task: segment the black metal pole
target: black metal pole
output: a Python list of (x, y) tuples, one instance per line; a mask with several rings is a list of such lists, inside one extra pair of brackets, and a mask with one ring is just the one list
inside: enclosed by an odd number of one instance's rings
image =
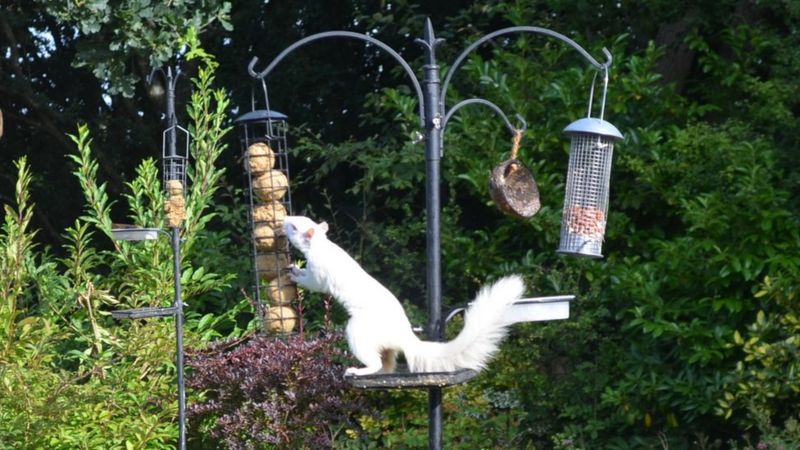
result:
[[(441, 263), (440, 240), (440, 161), (442, 153), (441, 136), (443, 116), (439, 99), (440, 89), (440, 71), (435, 59), (435, 48), (442, 41), (435, 38), (431, 21), (427, 18), (423, 39), (417, 40), (425, 49), (425, 58), (423, 86), (423, 92), (425, 116), (426, 154), (426, 187), (427, 237), (426, 241), (427, 255), (427, 290), (428, 334), (430, 340), (442, 341), (441, 310)], [(429, 388), (429, 449), (438, 450), (442, 448), (442, 430), (443, 424), (442, 391), (440, 387)]]
[[(184, 368), (183, 328), (184, 322), (183, 305), (181, 289), (180, 227), (172, 227), (171, 238), (173, 257), (174, 295), (173, 306), (175, 310), (176, 342), (176, 363), (178, 392), (179, 450), (186, 450), (186, 438), (185, 434), (186, 422), (185, 412), (186, 406), (185, 391)], [(166, 117), (168, 129), (167, 138), (167, 156), (173, 159), (176, 155), (176, 143), (177, 127), (175, 111), (175, 80), (172, 69), (168, 67), (166, 75), (167, 98), (166, 103)], [(167, 168), (166, 179), (171, 179), (179, 174), (175, 173), (174, 161), (170, 160)], [(179, 74), (176, 69), (175, 78)]]
[(183, 328), (184, 323), (183, 304), (181, 290), (181, 272), (180, 268), (181, 264), (180, 247), (180, 227), (174, 227), (172, 230), (172, 245), (174, 268), (173, 266), (174, 278), (174, 306), (176, 309), (176, 361), (178, 392), (179, 420), (179, 450), (186, 450), (186, 419), (185, 415), (186, 403), (185, 392), (184, 369)]
[(168, 67), (166, 77), (167, 90), (166, 109), (166, 117), (168, 129), (168, 142), (167, 146), (168, 150), (168, 156), (172, 157), (176, 157), (176, 139), (177, 133), (176, 126), (175, 103), (175, 80), (173, 77), (172, 67)]

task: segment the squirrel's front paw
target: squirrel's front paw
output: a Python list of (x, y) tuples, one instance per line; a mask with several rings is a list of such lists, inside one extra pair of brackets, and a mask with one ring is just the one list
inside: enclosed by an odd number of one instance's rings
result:
[(293, 264), (292, 263), (289, 267), (290, 271), (290, 275), (289, 276), (292, 282), (298, 283), (300, 281), (299, 279), (303, 278), (305, 275), (305, 270), (300, 268)]

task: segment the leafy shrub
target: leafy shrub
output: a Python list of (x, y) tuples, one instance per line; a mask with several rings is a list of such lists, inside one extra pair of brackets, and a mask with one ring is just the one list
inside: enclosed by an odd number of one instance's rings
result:
[[(112, 206), (104, 183), (97, 178), (98, 164), (92, 153), (89, 127), (81, 126), (73, 137), (78, 151), (69, 157), (86, 201), (86, 210), (65, 233), (64, 257), (57, 259), (33, 245), (35, 232), (28, 227), (34, 210), (28, 192), (31, 176), (24, 158), (18, 162), (16, 205), (5, 205), (4, 224), (0, 234), (0, 391), (0, 448), (94, 449), (174, 448), (177, 432), (177, 409), (174, 358), (174, 325), (165, 319), (119, 322), (110, 318), (110, 310), (166, 305), (172, 297), (172, 263), (169, 245), (165, 240), (139, 243), (111, 242)], [(228, 129), (223, 126), (227, 101), (224, 92), (213, 89), (214, 60), (206, 59), (196, 83), (189, 113), (195, 163), (188, 169), (192, 183), (187, 196), (187, 220), (183, 235), (182, 281), (188, 314), (186, 339), (189, 344), (214, 335), (214, 327), (225, 327), (232, 336), (243, 331), (226, 312), (206, 320), (196, 320), (205, 294), (222, 291), (234, 274), (216, 272), (215, 256), (193, 250), (203, 243), (207, 225), (215, 216), (210, 204), (224, 171), (215, 165), (224, 148), (222, 140)], [(140, 165), (125, 197), (131, 213), (127, 220), (139, 226), (158, 226), (164, 223), (163, 193), (156, 163), (150, 158)]]
[(192, 388), (203, 393), (203, 399), (193, 403), (188, 410), (191, 423), (209, 437), (204, 444), (216, 449), (220, 444), (232, 450), (260, 448), (330, 448), (338, 434), (348, 428), (352, 434), (353, 417), (356, 413), (364, 414), (364, 404), (357, 393), (343, 381), (344, 366), (338, 363), (343, 353), (335, 344), (342, 336), (334, 334), (323, 334), (314, 336), (291, 335), (286, 337), (255, 335), (243, 343), (218, 342), (192, 356), (189, 361), (192, 371), (187, 384)]

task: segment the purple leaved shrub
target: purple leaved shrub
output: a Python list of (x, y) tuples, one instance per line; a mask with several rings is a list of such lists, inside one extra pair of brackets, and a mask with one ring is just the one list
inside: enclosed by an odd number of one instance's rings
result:
[(332, 333), (313, 336), (294, 335), (285, 337), (255, 335), (246, 342), (231, 348), (231, 343), (221, 342), (191, 356), (188, 363), (191, 370), (186, 383), (190, 388), (205, 393), (203, 401), (191, 403), (187, 412), (193, 431), (200, 431), (198, 446), (217, 448), (222, 446), (232, 450), (268, 448), (330, 448), (337, 433), (346, 429), (358, 429), (353, 418), (366, 412), (360, 392), (348, 386), (343, 379), (344, 367), (339, 361), (343, 359), (343, 351), (334, 345), (338, 337)]

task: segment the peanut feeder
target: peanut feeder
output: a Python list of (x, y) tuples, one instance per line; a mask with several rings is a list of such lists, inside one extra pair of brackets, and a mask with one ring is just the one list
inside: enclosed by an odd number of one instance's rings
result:
[(568, 169), (566, 191), (562, 219), (560, 244), (558, 252), (590, 257), (602, 257), (602, 244), (606, 228), (609, 192), (610, 175), (614, 141), (622, 138), (621, 133), (611, 124), (598, 118), (584, 118), (572, 123), (563, 131), (572, 138)]

